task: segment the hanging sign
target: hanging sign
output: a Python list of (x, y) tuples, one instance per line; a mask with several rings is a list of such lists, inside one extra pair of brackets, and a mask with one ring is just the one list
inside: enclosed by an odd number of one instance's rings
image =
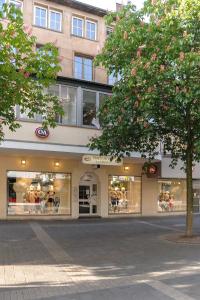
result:
[(111, 161), (111, 157), (107, 156), (89, 155), (84, 155), (82, 158), (82, 163), (87, 164), (102, 165), (106, 165), (119, 166), (123, 165), (123, 160), (117, 161), (117, 158), (115, 158), (112, 160)]
[(49, 130), (42, 127), (38, 127), (37, 129), (36, 127), (35, 133), (37, 137), (42, 138), (47, 138), (49, 135)]

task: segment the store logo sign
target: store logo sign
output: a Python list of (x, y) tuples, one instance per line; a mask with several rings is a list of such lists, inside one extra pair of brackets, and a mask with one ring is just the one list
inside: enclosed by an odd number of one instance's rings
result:
[(111, 157), (107, 156), (90, 155), (84, 155), (82, 158), (82, 163), (86, 164), (99, 165), (106, 165), (121, 166), (123, 164), (123, 160), (118, 161), (117, 158), (113, 158), (111, 161)]
[(49, 130), (42, 127), (38, 127), (37, 129), (36, 127), (35, 133), (37, 137), (42, 138), (47, 138), (49, 135)]

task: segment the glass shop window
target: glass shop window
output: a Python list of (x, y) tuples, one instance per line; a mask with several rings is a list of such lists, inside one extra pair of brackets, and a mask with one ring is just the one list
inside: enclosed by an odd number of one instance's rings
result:
[(109, 176), (109, 214), (117, 214), (140, 213), (141, 199), (141, 177), (129, 176)]
[(71, 189), (70, 191), (71, 183), (71, 175), (66, 173), (55, 173), (33, 172), (12, 171), (8, 171), (7, 174), (8, 194), (7, 205), (7, 209), (8, 215), (69, 215), (71, 212), (71, 203), (70, 197)]

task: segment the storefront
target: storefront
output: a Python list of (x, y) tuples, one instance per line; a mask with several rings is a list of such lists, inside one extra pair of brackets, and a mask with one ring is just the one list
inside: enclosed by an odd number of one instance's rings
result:
[[(20, 152), (18, 156), (0, 156), (1, 169), (0, 170), (0, 188), (1, 192), (0, 211), (0, 219), (75, 219), (85, 216), (89, 217), (94, 216), (105, 218), (110, 217), (133, 216), (146, 216), (176, 214), (183, 214), (186, 210), (186, 183), (185, 179), (169, 178), (150, 178), (142, 173), (142, 163), (136, 163), (129, 161), (127, 169), (122, 165), (94, 165), (84, 164), (82, 161), (82, 155), (65, 157), (60, 157), (59, 160), (50, 156), (41, 157), (25, 155), (23, 161)], [(194, 212), (199, 213), (200, 201), (200, 180), (193, 180), (194, 196)]]

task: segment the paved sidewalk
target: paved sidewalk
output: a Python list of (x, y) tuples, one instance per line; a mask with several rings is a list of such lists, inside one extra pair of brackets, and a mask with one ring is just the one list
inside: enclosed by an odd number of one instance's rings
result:
[[(171, 232), (181, 232), (184, 228), (184, 217), (172, 217), (162, 218), (141, 218), (113, 220), (91, 220), (66, 222), (62, 221), (36, 222), (0, 222), (0, 300), (46, 299), (51, 300), (123, 300), (168, 300), (172, 299), (185, 300), (200, 299), (200, 245), (184, 245), (167, 242), (160, 237)], [(200, 219), (197, 215), (195, 226), (195, 231), (200, 232)]]

